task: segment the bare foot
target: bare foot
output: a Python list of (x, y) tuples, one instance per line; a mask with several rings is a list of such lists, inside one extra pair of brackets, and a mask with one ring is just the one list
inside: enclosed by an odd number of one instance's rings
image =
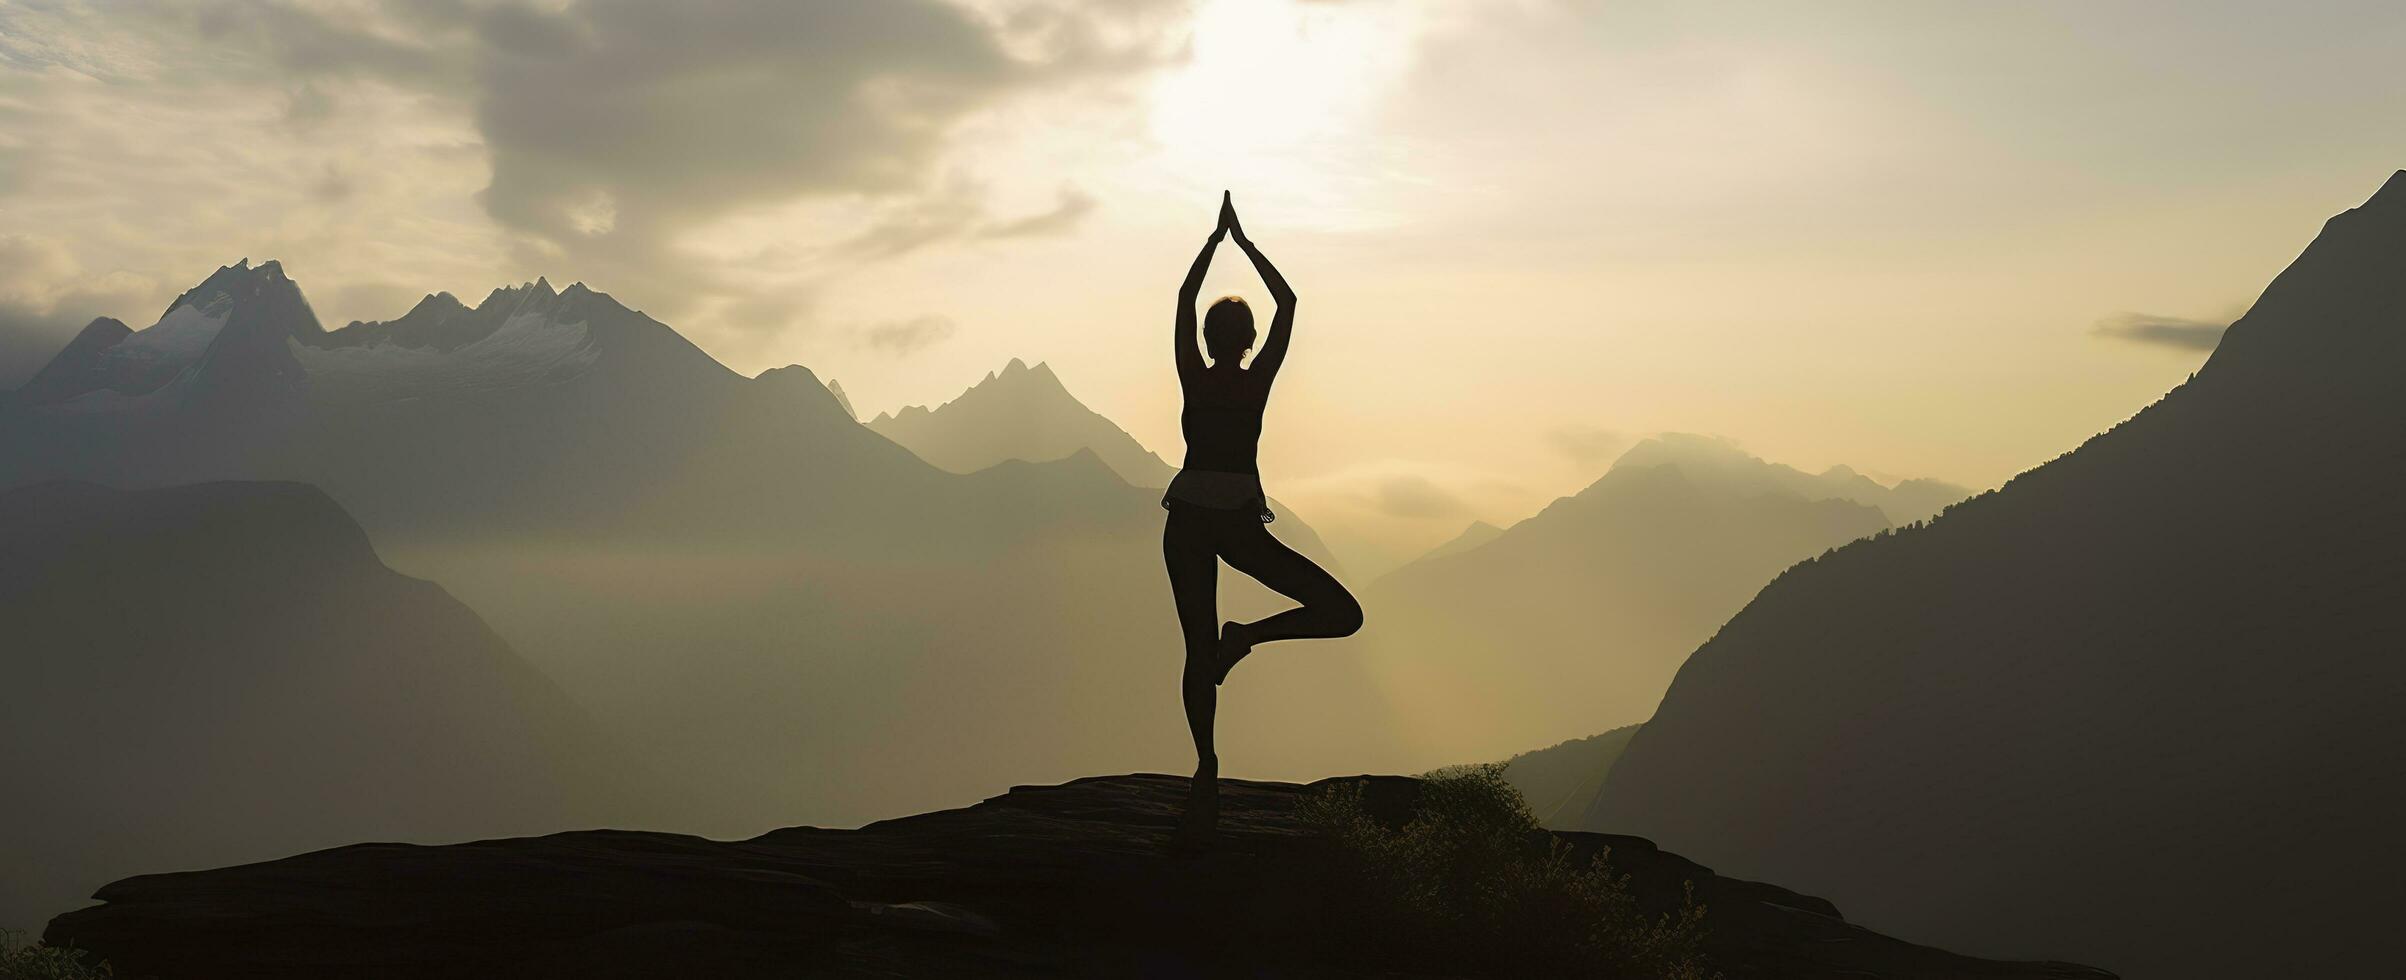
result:
[(1190, 785), (1190, 794), (1185, 812), (1173, 837), (1173, 846), (1182, 849), (1199, 849), (1208, 847), (1218, 839), (1216, 827), (1218, 804), (1216, 759), (1199, 765)]
[(1217, 673), (1215, 685), (1223, 684), (1235, 664), (1251, 652), (1253, 641), (1242, 624), (1232, 621), (1224, 623), (1219, 639)]

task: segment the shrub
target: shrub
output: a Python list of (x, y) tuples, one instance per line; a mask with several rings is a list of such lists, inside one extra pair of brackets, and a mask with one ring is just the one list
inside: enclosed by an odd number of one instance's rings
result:
[(27, 943), (19, 933), (0, 929), (0, 980), (107, 980), (114, 975), (106, 964), (87, 963), (87, 953), (68, 947), (52, 947), (37, 942)]
[(1596, 976), (1626, 980), (1705, 980), (1712, 977), (1701, 950), (1705, 909), (1689, 897), (1678, 911), (1650, 917), (1637, 906), (1626, 875), (1615, 875), (1601, 853), (1583, 865), (1573, 859), (1566, 844), (1541, 828), (1522, 797), (1504, 779), (1501, 763), (1443, 769), (1424, 776), (1411, 816), (1398, 827), (1381, 823), (1363, 806), (1361, 783), (1332, 785), (1305, 802), (1301, 817), (1339, 844), (1343, 900), (1334, 915), (1355, 941), (1402, 960), (1500, 975)]

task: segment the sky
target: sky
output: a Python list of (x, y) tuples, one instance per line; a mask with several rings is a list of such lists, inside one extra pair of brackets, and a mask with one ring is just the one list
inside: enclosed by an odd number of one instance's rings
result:
[[(0, 385), (15, 384), (97, 314), (146, 326), (174, 295), (236, 258), (280, 259), (328, 325), (395, 317), (433, 290), (474, 301), (504, 283), (582, 281), (660, 319), (744, 374), (798, 362), (840, 382), (863, 414), (946, 400), (1013, 357), (1048, 362), (1079, 397), (1174, 462), (1180, 451), (1168, 333), (1176, 284), (1210, 228), (1221, 189), (1301, 296), (1296, 336), (1262, 440), (1265, 482), (1345, 551), (1383, 562), (1451, 536), (1474, 518), (1507, 524), (1594, 480), (1631, 441), (1660, 430), (1713, 433), (1773, 461), (1991, 487), (2128, 416), (2201, 365), (2216, 336), (2332, 215), (2359, 202), (2406, 162), (2406, 7), (2393, 3), (1595, 3), (1548, 0), (883, 0), (873, 3), (766, 0), (0, 0)], [(1205, 291), (1266, 297), (1237, 251), (1224, 251)]]

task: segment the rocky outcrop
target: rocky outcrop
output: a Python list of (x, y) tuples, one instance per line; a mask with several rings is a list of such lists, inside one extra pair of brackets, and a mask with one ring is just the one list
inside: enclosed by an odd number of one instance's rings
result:
[[(786, 829), (736, 843), (669, 834), (595, 831), (441, 846), (361, 844), (251, 866), (132, 878), (101, 889), (103, 904), (57, 917), (44, 938), (97, 952), (123, 976), (177, 978), (828, 976), (1443, 976), (1340, 939), (1331, 927), (1335, 846), (1297, 817), (1309, 786), (1226, 780), (1221, 847), (1196, 855), (1165, 847), (1187, 787), (1184, 778), (1136, 774), (1019, 789), (972, 807), (876, 823), (858, 830)], [(1975, 960), (1881, 936), (1846, 922), (1827, 902), (1760, 883), (1724, 878), (1638, 838), (1566, 833), (1559, 836), (1581, 857), (1604, 850), (1643, 904), (1668, 910), (1688, 882), (1708, 909), (1708, 951), (1726, 977), (2102, 978), (2108, 975), (2078, 966)], [(1398, 822), (1410, 811), (1419, 782), (1401, 777), (1357, 777), (1372, 816)]]

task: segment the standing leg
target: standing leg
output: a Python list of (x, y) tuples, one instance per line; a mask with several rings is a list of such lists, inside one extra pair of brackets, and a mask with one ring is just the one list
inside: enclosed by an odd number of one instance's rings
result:
[(1224, 543), (1222, 557), (1236, 569), (1301, 605), (1249, 624), (1229, 623), (1223, 629), (1219, 653), (1219, 680), (1224, 680), (1228, 670), (1260, 643), (1294, 639), (1343, 637), (1357, 632), (1363, 624), (1363, 609), (1349, 591), (1324, 569), (1275, 538), (1266, 527), (1254, 525)]
[(1181, 691), (1198, 761), (1182, 835), (1208, 834), (1216, 821), (1217, 760), (1213, 733), (1216, 710), (1216, 683), (1219, 676), (1218, 659), (1216, 582), (1219, 559), (1211, 531), (1203, 516), (1172, 507), (1164, 526), (1163, 553), (1186, 650)]

